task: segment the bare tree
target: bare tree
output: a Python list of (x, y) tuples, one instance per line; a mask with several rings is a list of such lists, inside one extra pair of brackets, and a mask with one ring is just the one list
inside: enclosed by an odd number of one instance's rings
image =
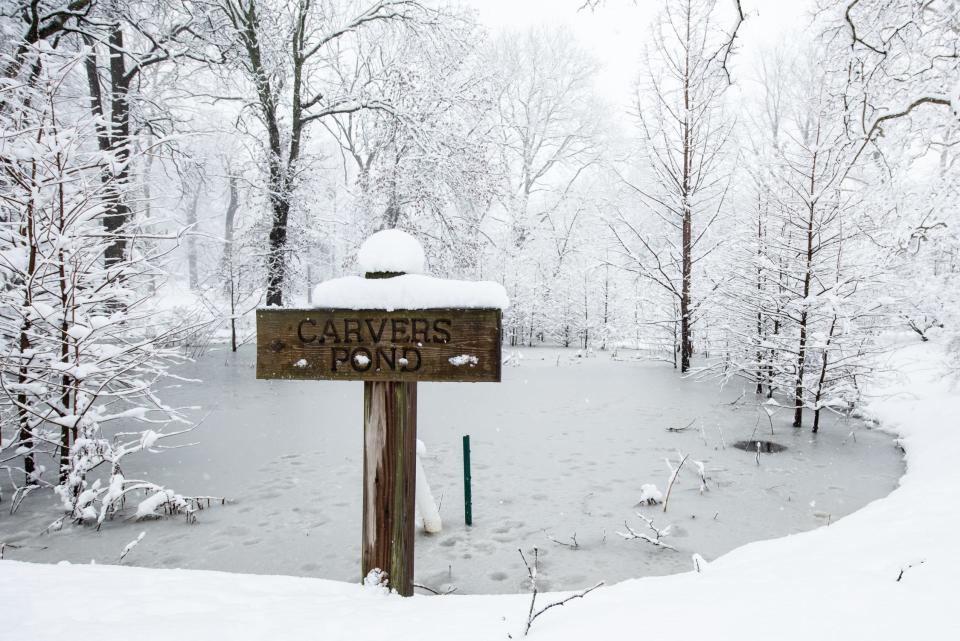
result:
[(372, 86), (394, 110), (368, 110), (332, 116), (323, 123), (340, 145), (346, 182), (357, 186), (356, 222), (352, 227), (350, 243), (358, 243), (372, 231), (402, 226), (428, 239), (427, 247), (432, 265), (449, 271), (476, 274), (484, 240), (480, 226), (494, 196), (497, 177), (489, 157), (491, 123), (489, 118), (491, 73), (484, 68), (477, 52), (481, 43), (476, 25), (461, 14), (437, 16), (434, 30), (427, 33), (409, 33), (379, 28), (378, 37), (358, 42), (354, 62), (337, 69), (346, 87)]
[[(723, 42), (717, 49), (714, 56), (719, 62), (728, 81), (732, 83), (732, 77), (728, 65), (730, 58), (736, 51), (736, 43), (740, 29), (748, 17), (743, 8), (742, 0), (730, 0), (729, 5), (731, 16), (731, 25), (725, 32)], [(578, 10), (597, 10), (607, 0), (584, 0)]]
[[(27, 73), (35, 80), (37, 76), (36, 65), (37, 59), (29, 54), (31, 49), (41, 41), (51, 40), (62, 35), (79, 20), (87, 16), (94, 4), (94, 0), (73, 0), (69, 2), (45, 2), (38, 0), (19, 0), (8, 5), (3, 13), (14, 19), (10, 31), (21, 35), (9, 39), (14, 49), (4, 61), (1, 68), (0, 77), (11, 79), (20, 77), (25, 67), (34, 69)], [(11, 95), (5, 95), (0, 100), (0, 113), (14, 105), (20, 106), (19, 101), (10, 102)]]
[(208, 61), (203, 45), (205, 36), (212, 27), (203, 3), (181, 2), (144, 2), (140, 0), (104, 0), (92, 5), (77, 21), (77, 26), (67, 29), (75, 34), (78, 47), (85, 51), (84, 64), (91, 112), (97, 124), (97, 143), (101, 151), (112, 155), (114, 162), (104, 168), (102, 197), (108, 212), (102, 219), (104, 232), (113, 239), (105, 248), (104, 259), (107, 266), (116, 265), (129, 258), (130, 239), (134, 217), (127, 187), (131, 180), (131, 158), (140, 130), (162, 134), (161, 118), (146, 117), (142, 106), (145, 101), (152, 104), (145, 91), (155, 68), (166, 63), (189, 60)]
[(834, 45), (844, 43), (849, 51), (847, 96), (851, 127), (862, 139), (861, 154), (865, 147), (884, 135), (884, 128), (921, 111), (939, 112), (941, 120), (956, 120), (960, 111), (960, 96), (945, 94), (944, 87), (951, 87), (960, 71), (960, 57), (956, 45), (960, 32), (960, 15), (953, 0), (936, 0), (920, 3), (910, 0), (834, 0), (823, 3), (822, 9), (829, 19), (825, 35)]
[(624, 180), (639, 197), (646, 214), (655, 222), (651, 225), (635, 216), (621, 215), (613, 226), (626, 260), (625, 266), (662, 288), (675, 302), (678, 314), (680, 371), (688, 372), (694, 350), (693, 327), (699, 302), (695, 300), (694, 267), (716, 248), (710, 230), (722, 212), (730, 175), (722, 161), (731, 126), (723, 115), (721, 101), (726, 85), (718, 51), (725, 45), (711, 22), (717, 0), (686, 0), (666, 5), (654, 29), (652, 51), (646, 51), (649, 74), (638, 91), (637, 116), (642, 141), (647, 153), (643, 166), (649, 175), (649, 181)]
[[(499, 89), (496, 107), (496, 144), (504, 179), (501, 202), (505, 215), (503, 278), (516, 303), (505, 316), (510, 343), (533, 342), (535, 334), (543, 332), (543, 301), (549, 298), (552, 282), (559, 273), (562, 258), (573, 248), (565, 240), (573, 228), (560, 220), (566, 216), (560, 209), (568, 210), (577, 186), (599, 159), (601, 136), (600, 115), (602, 108), (594, 96), (592, 82), (597, 69), (596, 63), (576, 42), (567, 30), (537, 28), (521, 34), (505, 34), (494, 43), (489, 65), (501, 70), (504, 81)], [(541, 248), (560, 260), (540, 261), (535, 248)]]
[(830, 71), (834, 52), (811, 48), (788, 60), (781, 56), (767, 56), (773, 63), (763, 74), (762, 100), (751, 101), (745, 109), (761, 114), (751, 141), (750, 186), (748, 191), (753, 220), (741, 219), (748, 229), (737, 237), (739, 247), (730, 263), (735, 266), (725, 286), (729, 306), (734, 314), (730, 322), (732, 346), (723, 364), (725, 377), (741, 375), (757, 382), (759, 392), (765, 384), (769, 398), (779, 391), (788, 397), (795, 427), (802, 427), (806, 410), (813, 410), (813, 431), (819, 431), (823, 409), (846, 413), (859, 398), (859, 379), (870, 370), (869, 359), (879, 314), (874, 291), (883, 260), (874, 248), (864, 247), (864, 240), (874, 235), (861, 185), (876, 184), (876, 168), (852, 169), (860, 143), (848, 138), (841, 87), (842, 79)]
[(271, 214), (266, 304), (281, 305), (287, 266), (288, 223), (301, 166), (305, 137), (312, 124), (335, 115), (359, 112), (364, 109), (395, 109), (372, 86), (346, 86), (336, 74), (337, 66), (367, 29), (376, 25), (390, 25), (412, 29), (429, 27), (436, 14), (414, 0), (379, 0), (362, 7), (355, 2), (316, 3), (311, 0), (291, 0), (277, 8), (258, 0), (221, 0), (220, 6), (230, 25), (229, 37), (238, 45), (232, 59), (244, 73), (255, 96), (254, 103), (257, 116), (266, 134), (267, 185)]
[[(157, 442), (185, 431), (163, 429), (186, 419), (156, 398), (152, 387), (179, 358), (173, 345), (195, 329), (187, 318), (167, 324), (140, 283), (151, 272), (153, 263), (174, 244), (117, 264), (103, 266), (104, 251), (113, 238), (100, 232), (103, 216), (110, 215), (99, 197), (106, 188), (98, 178), (115, 157), (95, 145), (100, 123), (88, 114), (73, 120), (66, 80), (82, 64), (83, 56), (64, 57), (63, 52), (47, 50), (32, 97), (0, 120), (6, 134), (0, 142), (0, 167), (7, 187), (0, 193), (0, 210), (8, 230), (2, 235), (0, 339), (5, 347), (0, 362), (0, 415), (3, 425), (17, 425), (17, 437), (0, 443), (0, 465), (10, 471), (21, 460), (26, 483), (15, 490), (14, 509), (27, 493), (39, 487), (54, 488), (71, 520), (100, 523), (117, 509), (128, 492), (146, 491), (157, 495), (150, 505), (190, 511), (189, 501), (153, 483), (123, 478), (123, 460), (132, 453), (166, 447)], [(108, 438), (100, 426), (117, 422), (139, 422), (150, 426), (141, 431), (121, 431)], [(54, 459), (58, 482), (45, 480), (42, 459), (48, 456)], [(109, 470), (105, 478), (91, 478), (97, 468)]]

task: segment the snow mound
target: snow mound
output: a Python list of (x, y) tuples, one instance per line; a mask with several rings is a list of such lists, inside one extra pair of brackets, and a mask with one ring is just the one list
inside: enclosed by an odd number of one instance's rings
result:
[(359, 249), (357, 258), (360, 269), (364, 272), (402, 272), (408, 274), (422, 274), (424, 270), (424, 263), (425, 259), (423, 247), (418, 240), (408, 233), (395, 229), (387, 229), (375, 233), (365, 240)]
[(315, 307), (345, 308), (358, 310), (365, 309), (387, 309), (470, 308), (490, 308), (507, 309), (509, 302), (506, 291), (501, 284), (488, 281), (465, 281), (441, 279), (417, 274), (409, 274), (390, 278), (368, 279), (354, 276), (329, 280), (315, 286), (312, 302)]
[(641, 487), (641, 494), (638, 504), (651, 505), (659, 504), (663, 502), (663, 494), (657, 487), (655, 484), (643, 484)]

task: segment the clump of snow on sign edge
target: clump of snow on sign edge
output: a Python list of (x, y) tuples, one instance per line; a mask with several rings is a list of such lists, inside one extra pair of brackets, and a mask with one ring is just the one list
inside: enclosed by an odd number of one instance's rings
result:
[(334, 279), (321, 283), (315, 287), (312, 302), (314, 306), (353, 309), (423, 309), (440, 307), (455, 308), (492, 308), (507, 309), (509, 302), (506, 291), (501, 284), (489, 281), (465, 281), (441, 279), (419, 274), (408, 274), (391, 278), (369, 279), (354, 276)]
[(357, 254), (357, 259), (360, 269), (364, 272), (401, 272), (409, 274), (421, 274), (424, 270), (424, 252), (422, 246), (412, 235), (397, 229), (387, 229), (375, 233), (362, 243)]

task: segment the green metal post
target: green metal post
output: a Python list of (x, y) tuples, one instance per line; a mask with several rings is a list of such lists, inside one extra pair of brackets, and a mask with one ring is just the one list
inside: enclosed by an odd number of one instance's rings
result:
[(470, 459), (470, 439), (469, 435), (464, 435), (462, 439), (463, 445), (463, 467), (464, 489), (464, 508), (465, 522), (467, 526), (472, 526), (472, 495), (471, 482)]

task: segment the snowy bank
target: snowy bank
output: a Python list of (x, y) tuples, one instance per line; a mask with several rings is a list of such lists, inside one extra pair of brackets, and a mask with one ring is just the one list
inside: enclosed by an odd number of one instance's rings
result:
[[(541, 616), (530, 631), (531, 639), (570, 640), (638, 638), (855, 640), (960, 639), (960, 621), (952, 611), (960, 575), (960, 556), (953, 538), (960, 525), (960, 466), (960, 397), (942, 377), (937, 345), (919, 344), (895, 352), (890, 365), (900, 373), (879, 390), (869, 410), (883, 425), (901, 435), (907, 454), (907, 473), (894, 493), (831, 525), (803, 534), (747, 545), (706, 565), (701, 573), (632, 580), (601, 589)], [(37, 565), (0, 561), (0, 636), (13, 639), (174, 639), (417, 639), (426, 637), (456, 640), (521, 638), (530, 597), (524, 595), (472, 596), (418, 596), (408, 600), (386, 595), (377, 589), (317, 579), (254, 576), (210, 572), (79, 565)], [(554, 595), (541, 595), (538, 604), (546, 605)]]
[(466, 281), (442, 279), (418, 274), (409, 274), (392, 278), (370, 279), (354, 276), (334, 279), (323, 282), (316, 286), (313, 292), (312, 304), (318, 308), (373, 309), (385, 309), (389, 311), (396, 309), (461, 308), (477, 309), (482, 308), (507, 309), (509, 302), (506, 291), (501, 284), (488, 281)]

